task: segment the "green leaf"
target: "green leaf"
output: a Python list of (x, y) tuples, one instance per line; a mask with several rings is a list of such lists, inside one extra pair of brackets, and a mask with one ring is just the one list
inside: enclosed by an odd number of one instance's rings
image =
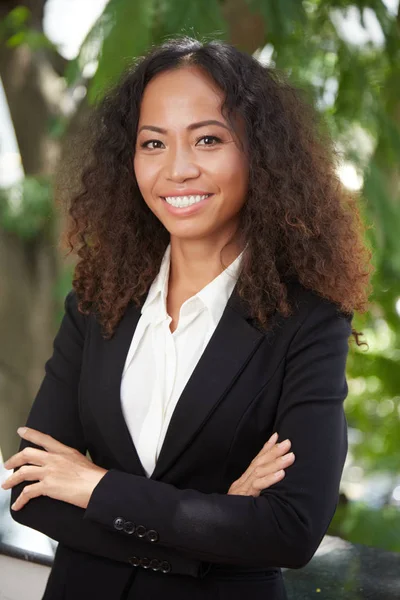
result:
[(394, 506), (386, 506), (379, 510), (368, 507), (365, 503), (359, 502), (352, 502), (344, 506), (339, 506), (331, 523), (328, 533), (335, 532), (335, 535), (352, 542), (384, 549), (395, 552), (400, 552), (400, 511)]
[(68, 128), (69, 122), (69, 118), (64, 115), (52, 115), (48, 120), (48, 127), (47, 129), (48, 135), (54, 139), (62, 138)]
[(20, 31), (9, 37), (6, 43), (7, 47), (11, 48), (15, 48), (21, 45), (26, 42), (26, 31)]
[(19, 27), (27, 23), (29, 18), (31, 15), (31, 11), (25, 6), (18, 6), (10, 11), (7, 16), (9, 23), (15, 27)]
[(399, 242), (400, 220), (400, 214), (397, 203), (393, 202), (393, 199), (389, 197), (386, 188), (387, 174), (377, 165), (375, 161), (371, 161), (365, 174), (363, 194), (367, 200), (366, 209), (366, 213), (370, 221), (374, 223), (374, 227), (372, 231), (375, 249), (384, 251), (381, 255), (381, 260), (390, 261), (400, 276), (400, 247)]
[(63, 75), (66, 81), (67, 86), (70, 87), (74, 86), (75, 84), (80, 78), (82, 74), (82, 69), (84, 65), (80, 65), (80, 62), (78, 58), (74, 58), (68, 62), (64, 71)]
[(10, 28), (18, 29), (27, 24), (31, 14), (30, 10), (25, 6), (18, 6), (10, 11), (7, 15), (4, 20)]
[(151, 39), (151, 27), (153, 15), (154, 0), (137, 0), (133, 2), (129, 0), (110, 0), (103, 14), (95, 25), (93, 30), (89, 35), (81, 50), (81, 54), (85, 55), (85, 60), (93, 60), (98, 54), (99, 65), (89, 87), (88, 94), (88, 103), (93, 103), (102, 96), (109, 87), (115, 83), (125, 69), (132, 63), (134, 59), (142, 54), (148, 49)]
[[(8, 40), (16, 34), (25, 31), (27, 27), (27, 23), (31, 15), (30, 10), (26, 7), (22, 6), (18, 6), (6, 14), (6, 15), (0, 22), (0, 40)], [(10, 47), (14, 47), (12, 44)]]
[(262, 15), (265, 20), (265, 24), (268, 40), (272, 43), (277, 40), (286, 38), (292, 34), (297, 24), (304, 24), (307, 20), (307, 16), (302, 2), (298, 0), (281, 0), (277, 2), (273, 0), (247, 0), (250, 9)]
[(156, 24), (156, 31), (157, 41), (161, 42), (167, 37), (179, 35), (186, 35), (198, 39), (212, 38), (225, 39), (227, 26), (222, 14), (219, 0), (186, 1), (188, 0), (167, 0), (159, 6), (158, 22)]
[(21, 239), (30, 240), (35, 238), (44, 232), (53, 218), (52, 186), (49, 180), (44, 177), (25, 177), (24, 179), (10, 187), (0, 191), (0, 226), (5, 230), (13, 232), (18, 235)]
[(34, 51), (42, 48), (46, 48), (57, 51), (56, 45), (51, 42), (43, 32), (33, 29), (28, 29), (26, 32), (26, 42), (30, 48)]

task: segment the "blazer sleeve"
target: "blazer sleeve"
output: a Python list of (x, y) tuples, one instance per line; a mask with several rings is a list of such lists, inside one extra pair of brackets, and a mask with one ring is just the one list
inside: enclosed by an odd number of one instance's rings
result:
[[(78, 392), (83, 350), (88, 317), (78, 311), (75, 291), (71, 290), (65, 298), (63, 319), (53, 343), (53, 353), (45, 365), (45, 374), (28, 416), (26, 426), (50, 435), (61, 442), (86, 455), (87, 446), (79, 417)], [(129, 558), (143, 550), (143, 543), (138, 539), (127, 536), (123, 538), (98, 524), (84, 519), (85, 509), (43, 495), (30, 500), (23, 508), (17, 511), (10, 510), (12, 518), (21, 524), (39, 531), (59, 542), (78, 550), (118, 561), (129, 563)], [(198, 560), (183, 556), (172, 548), (160, 548), (152, 550), (152, 557), (168, 561), (174, 572), (199, 577), (203, 572), (204, 565)], [(26, 481), (11, 488), (11, 504), (18, 498), (25, 486), (34, 482)], [(22, 438), (19, 448), (19, 452), (28, 446), (44, 449)]]
[(347, 426), (343, 405), (348, 390), (345, 374), (352, 315), (347, 317), (331, 302), (319, 299), (293, 337), (286, 356), (285, 373), (273, 431), (278, 431), (281, 440), (290, 438), (296, 459), (283, 480), (262, 491), (259, 497), (206, 493), (191, 489), (179, 489), (170, 484), (125, 473), (112, 469), (103, 477), (93, 491), (83, 519), (93, 522), (112, 530), (114, 518), (121, 518), (150, 527), (158, 533), (157, 545), (176, 549), (190, 557), (204, 561), (268, 567), (301, 568), (310, 561), (325, 534), (336, 509), (341, 476), (347, 452)]

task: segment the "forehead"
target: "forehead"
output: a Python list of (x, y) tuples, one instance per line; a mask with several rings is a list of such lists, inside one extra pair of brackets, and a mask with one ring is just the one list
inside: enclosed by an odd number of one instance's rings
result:
[(210, 118), (217, 115), (221, 118), (221, 110), (223, 99), (223, 94), (211, 77), (198, 68), (190, 66), (163, 72), (154, 77), (147, 85), (144, 91), (140, 109), (140, 123), (146, 121), (151, 118), (154, 125), (154, 120), (169, 120), (179, 117), (184, 118), (192, 114), (197, 120)]

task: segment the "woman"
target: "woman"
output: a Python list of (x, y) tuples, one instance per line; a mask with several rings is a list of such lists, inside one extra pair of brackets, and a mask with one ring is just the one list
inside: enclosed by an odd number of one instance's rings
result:
[[(5, 465), (16, 470), (5, 485), (12, 488), (13, 518), (60, 541), (43, 599), (198, 598), (225, 599), (254, 598), (285, 599), (281, 567), (300, 568), (312, 558), (335, 512), (341, 475), (347, 451), (347, 434), (343, 403), (347, 393), (345, 371), (349, 335), (360, 336), (351, 326), (353, 310), (366, 311), (371, 258), (363, 243), (363, 227), (355, 204), (338, 183), (332, 146), (315, 125), (315, 113), (280, 75), (227, 44), (182, 38), (156, 48), (129, 70), (96, 110), (90, 123), (92, 162), (83, 166), (83, 189), (71, 202), (68, 241), (79, 257), (72, 289), (65, 300), (65, 313), (43, 381), (29, 415), (20, 450)], [(286, 444), (277, 447), (275, 431)]]

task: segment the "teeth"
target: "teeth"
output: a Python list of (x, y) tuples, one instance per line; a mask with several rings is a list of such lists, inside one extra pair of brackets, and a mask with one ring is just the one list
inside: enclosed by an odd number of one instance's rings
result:
[(186, 196), (170, 197), (166, 197), (165, 200), (171, 205), (175, 207), (180, 207), (178, 208), (190, 206), (203, 200), (207, 198), (211, 194), (204, 194), (206, 195)]

